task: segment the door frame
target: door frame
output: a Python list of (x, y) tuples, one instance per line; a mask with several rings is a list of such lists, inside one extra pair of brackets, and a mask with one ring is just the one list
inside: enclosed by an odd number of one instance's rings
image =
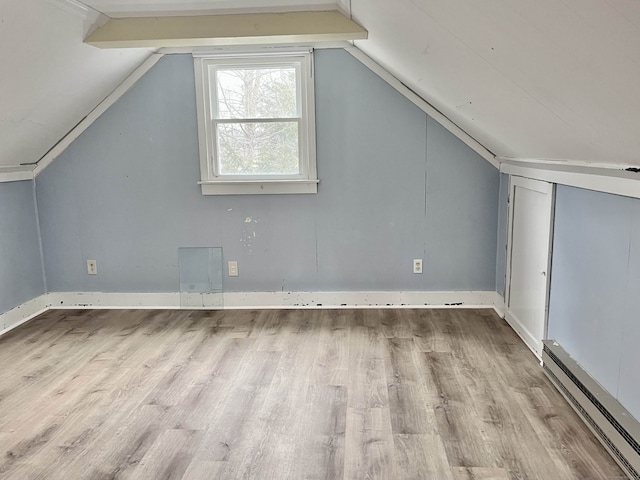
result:
[(516, 187), (523, 187), (542, 192), (541, 185), (546, 185), (544, 193), (551, 195), (551, 203), (549, 215), (549, 238), (545, 238), (549, 243), (546, 267), (546, 280), (544, 314), (543, 339), (540, 340), (546, 339), (548, 332), (548, 322), (553, 252), (554, 221), (555, 217), (556, 184), (550, 182), (512, 175), (509, 175), (508, 213), (507, 234), (507, 250), (505, 288), (505, 318), (510, 325), (532, 352), (541, 360), (542, 351), (538, 352), (534, 346), (529, 344), (528, 340), (520, 329), (520, 322), (512, 315), (510, 307), (511, 297), (512, 260), (513, 246), (513, 232), (515, 208), (514, 200)]

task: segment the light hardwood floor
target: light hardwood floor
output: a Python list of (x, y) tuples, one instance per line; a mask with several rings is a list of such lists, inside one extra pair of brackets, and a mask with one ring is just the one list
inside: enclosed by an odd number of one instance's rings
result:
[(167, 311), (51, 311), (0, 338), (0, 478), (7, 479), (322, 479), (545, 480), (626, 478), (544, 376), (537, 361), (504, 321), (488, 310), (369, 310)]

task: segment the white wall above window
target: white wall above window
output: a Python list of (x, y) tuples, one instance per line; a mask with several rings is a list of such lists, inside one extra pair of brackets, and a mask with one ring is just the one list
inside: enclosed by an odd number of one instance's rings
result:
[(306, 51), (274, 54), (230, 54), (211, 56), (194, 56), (199, 133), (202, 193), (206, 195), (307, 193), (316, 193), (318, 184), (315, 155), (315, 119), (312, 53)]

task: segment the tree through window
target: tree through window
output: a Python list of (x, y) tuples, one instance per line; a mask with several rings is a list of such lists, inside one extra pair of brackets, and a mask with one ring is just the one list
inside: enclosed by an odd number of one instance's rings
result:
[[(283, 182), (306, 181), (316, 185), (314, 144), (313, 93), (309, 54), (290, 56), (196, 58), (196, 73), (201, 75), (202, 87), (200, 107), (204, 107), (204, 132), (201, 120), (200, 134), (206, 142), (206, 179), (203, 173), (203, 183), (240, 182), (244, 185), (249, 181), (259, 182), (279, 180)], [(303, 193), (310, 193), (307, 188)]]

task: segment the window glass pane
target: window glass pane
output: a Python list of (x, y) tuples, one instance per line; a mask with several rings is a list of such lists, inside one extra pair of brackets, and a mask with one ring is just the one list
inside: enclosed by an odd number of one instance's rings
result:
[(219, 174), (224, 175), (295, 175), (300, 173), (300, 168), (298, 146), (298, 122), (240, 122), (238, 123), (223, 123), (217, 124), (217, 139)]
[(293, 118), (298, 117), (298, 112), (296, 88), (296, 70), (294, 66), (284, 67), (234, 68), (217, 68), (217, 106), (218, 114), (217, 118), (224, 119), (278, 118)]

